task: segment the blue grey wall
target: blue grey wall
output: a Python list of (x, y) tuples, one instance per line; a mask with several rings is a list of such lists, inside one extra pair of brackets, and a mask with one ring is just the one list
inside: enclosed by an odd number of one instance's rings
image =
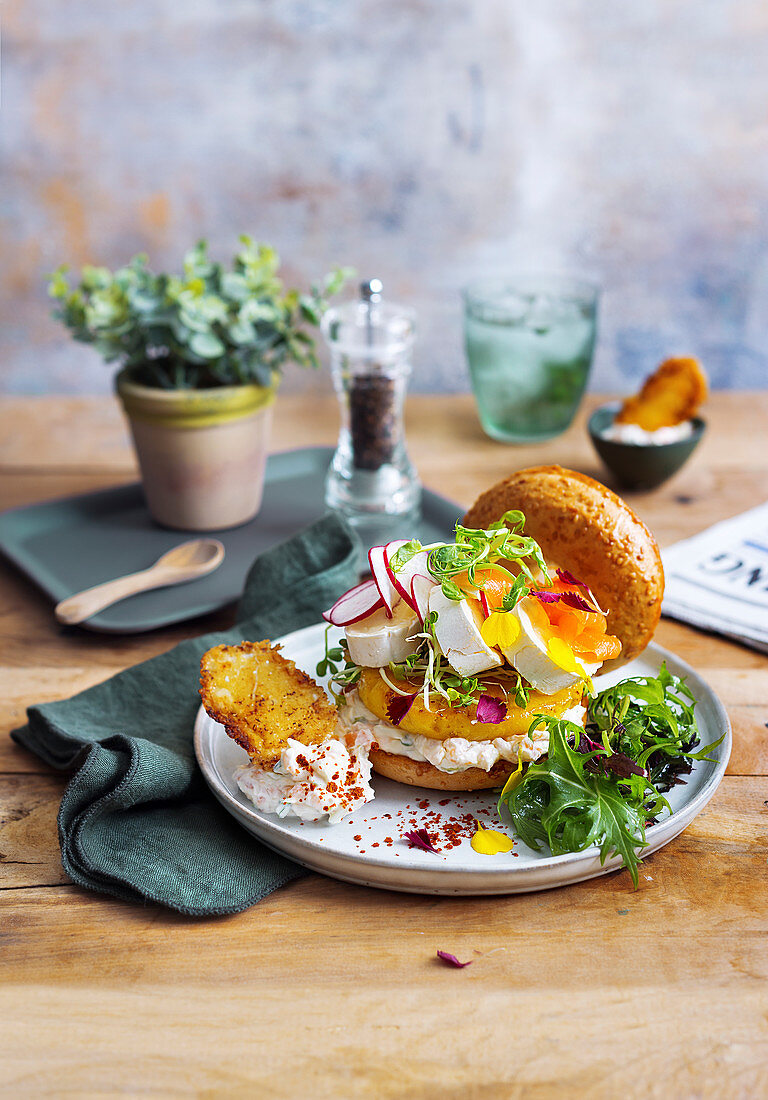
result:
[[(221, 256), (232, 251), (238, 233), (246, 230), (279, 247), (289, 279), (303, 283), (338, 260), (383, 278), (391, 294), (417, 307), (420, 320), (416, 390), (467, 389), (458, 290), (469, 278), (515, 266), (568, 268), (597, 275), (605, 289), (592, 389), (626, 391), (668, 353), (697, 353), (717, 387), (763, 387), (768, 377), (768, 8), (764, 0), (214, 0), (67, 0), (8, 0), (4, 8), (0, 299), (3, 313), (0, 389), (12, 392), (96, 392), (108, 389), (110, 373), (89, 350), (73, 344), (49, 317), (41, 277), (61, 261), (116, 264), (145, 249), (156, 266), (175, 266), (188, 243), (204, 234)], [(326, 383), (293, 376), (291, 388)]]

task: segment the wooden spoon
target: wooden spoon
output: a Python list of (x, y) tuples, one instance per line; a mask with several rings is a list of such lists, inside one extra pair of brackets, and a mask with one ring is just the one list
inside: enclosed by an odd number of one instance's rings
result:
[(224, 558), (225, 550), (221, 542), (211, 538), (202, 538), (183, 543), (163, 554), (150, 568), (97, 585), (65, 599), (55, 607), (55, 615), (59, 622), (70, 625), (82, 622), (112, 604), (143, 591), (189, 581), (208, 574), (218, 567)]

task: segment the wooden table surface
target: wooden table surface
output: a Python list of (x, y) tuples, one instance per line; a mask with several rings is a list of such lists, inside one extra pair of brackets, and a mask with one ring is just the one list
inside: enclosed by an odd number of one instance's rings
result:
[[(0, 1093), (15, 1096), (187, 1095), (325, 1098), (658, 1097), (768, 1097), (768, 657), (664, 619), (656, 639), (697, 668), (719, 694), (731, 715), (735, 743), (726, 778), (709, 806), (682, 835), (644, 863), (637, 892), (624, 872), (577, 885), (528, 895), (478, 899), (410, 896), (350, 886), (312, 874), (236, 917), (201, 920), (96, 896), (69, 884), (59, 862), (55, 814), (66, 779), (11, 742), (6, 734), (23, 720), (26, 705), (72, 694), (197, 632), (231, 625), (232, 610), (144, 636), (113, 637), (58, 629), (48, 600), (10, 566), (0, 562), (0, 729), (0, 1062)], [(109, 399), (27, 398), (0, 401), (0, 509), (134, 480), (137, 474), (120, 416)], [(710, 400), (708, 434), (688, 466), (661, 490), (628, 498), (663, 546), (768, 499), (768, 394), (717, 394)], [(467, 506), (481, 490), (514, 468), (554, 461), (603, 477), (584, 430), (587, 408), (567, 435), (544, 445), (509, 449), (482, 436), (469, 397), (410, 398), (407, 438), (425, 484)], [(338, 423), (333, 398), (284, 397), (277, 404), (272, 448), (334, 442)], [(474, 963), (461, 971), (434, 960), (438, 947)]]

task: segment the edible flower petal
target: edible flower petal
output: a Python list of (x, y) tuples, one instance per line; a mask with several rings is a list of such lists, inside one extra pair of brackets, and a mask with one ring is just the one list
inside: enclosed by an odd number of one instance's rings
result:
[(477, 721), (484, 724), (497, 724), (501, 722), (506, 718), (507, 710), (505, 702), (487, 694), (482, 694), (479, 698), (477, 704)]
[(507, 612), (492, 612), (481, 624), (481, 636), (487, 645), (491, 647), (496, 646), (506, 648), (514, 644), (520, 634), (521, 628), (517, 616)]
[(418, 693), (410, 695), (402, 696), (399, 695), (389, 699), (387, 706), (387, 715), (391, 724), (395, 726), (399, 725), (410, 709)]
[(560, 595), (560, 600), (563, 604), (572, 608), (590, 613), (597, 613), (595, 608), (590, 605), (585, 599), (576, 593), (570, 592), (565, 592)]
[(561, 638), (551, 637), (547, 644), (547, 652), (554, 663), (564, 670), (572, 674), (577, 675), (583, 679), (587, 679), (588, 675), (582, 663), (578, 661), (572, 649)]
[(541, 603), (551, 603), (560, 602), (561, 598), (561, 593), (543, 590), (533, 590), (532, 593)]
[(471, 964), (472, 960), (465, 962), (460, 962), (455, 955), (439, 950), (436, 953), (438, 958), (446, 964), (455, 968), (463, 968)]
[(496, 830), (485, 829), (477, 822), (477, 828), (471, 839), (471, 846), (477, 854), (492, 855), (511, 852), (515, 844), (510, 836)]
[(403, 839), (408, 841), (409, 845), (436, 854), (440, 854), (438, 850), (434, 846), (430, 837), (426, 830), (424, 828), (416, 830), (412, 830), (403, 834)]
[(565, 584), (582, 588), (587, 594), (593, 606), (588, 610), (595, 610), (603, 615), (607, 615), (607, 611), (603, 611), (589, 586), (577, 578), (567, 570), (556, 569), (558, 579)]

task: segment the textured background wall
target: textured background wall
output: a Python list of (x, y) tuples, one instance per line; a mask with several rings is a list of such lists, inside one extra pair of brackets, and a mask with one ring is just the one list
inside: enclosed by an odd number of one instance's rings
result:
[[(605, 286), (601, 334), (592, 388), (625, 390), (667, 353), (699, 353), (716, 386), (764, 386), (768, 377), (768, 7), (764, 0), (388, 0), (77, 0), (7, 0), (4, 5), (0, 302), (3, 313), (0, 389), (13, 392), (96, 392), (108, 389), (110, 373), (89, 349), (73, 344), (49, 317), (42, 276), (61, 261), (118, 264), (140, 249), (148, 251), (154, 266), (175, 266), (188, 243), (204, 234), (220, 256), (232, 251), (238, 231), (249, 231), (279, 247), (289, 279), (303, 282), (338, 260), (382, 277), (391, 293), (417, 307), (421, 322), (416, 389), (465, 390), (458, 289), (468, 278), (514, 265), (567, 267), (596, 274)], [(327, 385), (327, 379), (291, 377), (290, 387)]]

